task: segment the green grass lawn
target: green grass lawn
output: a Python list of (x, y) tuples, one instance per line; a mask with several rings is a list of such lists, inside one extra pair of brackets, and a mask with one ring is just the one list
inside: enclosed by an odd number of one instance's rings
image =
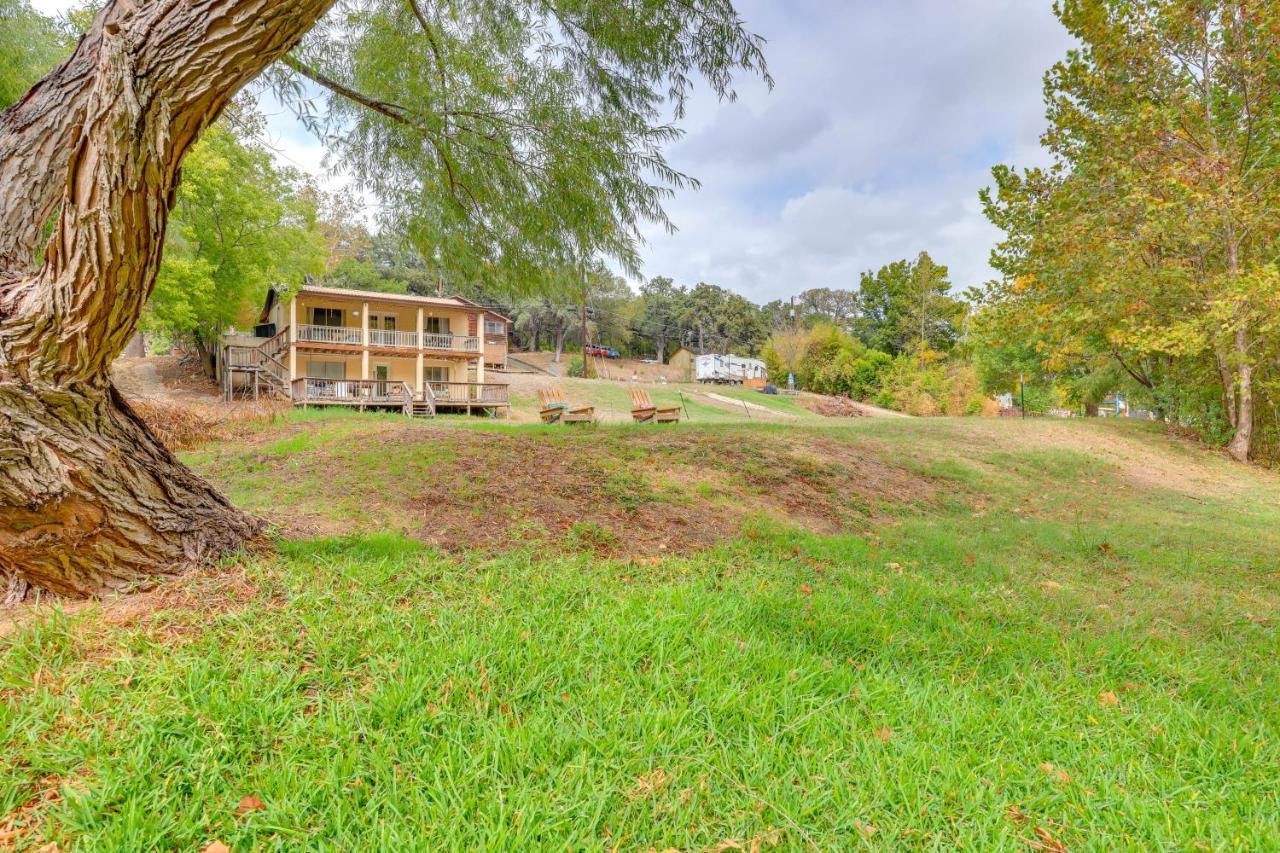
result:
[[(581, 531), (507, 551), (440, 551), (387, 525), (361, 520), (350, 536), (280, 539), (277, 553), (246, 558), (125, 602), (32, 621), (0, 640), (1, 831), (20, 849), (55, 841), (62, 850), (200, 849), (216, 839), (236, 850), (285, 848), (470, 850), (997, 849), (1273, 849), (1280, 832), (1280, 688), (1276, 619), (1280, 594), (1280, 489), (1274, 476), (1242, 469), (1129, 424), (863, 420), (826, 428), (711, 426), (681, 432), (602, 427), (593, 432), (514, 427), (456, 429), (492, 444), (437, 440), (417, 458), (374, 453), (391, 419), (306, 415), (255, 436), (187, 454), (193, 465), (231, 489), (258, 466), (325, 457), (295, 492), (349, 489), (324, 473), (336, 458), (379, 477), (461, 466), (476, 446), (497, 454), (538, 441), (567, 456), (602, 442), (608, 482), (640, 484), (662, 441), (706, 442), (708, 460), (739, 440), (770, 449), (771, 466), (834, 447), (899, 468), (933, 487), (929, 497), (893, 504), (824, 536), (808, 531), (778, 503), (747, 512), (731, 536), (698, 551), (632, 554), (597, 549)], [(678, 505), (696, 515), (701, 486), (680, 495)], [(734, 502), (759, 498), (749, 477)], [(619, 493), (621, 511), (648, 511)], [(833, 488), (812, 471), (809, 489)], [(684, 447), (663, 457), (682, 467)]]
[[(683, 420), (693, 423), (706, 424), (750, 423), (753, 419), (759, 419), (762, 413), (717, 403), (704, 397), (708, 392), (733, 399), (741, 399), (790, 416), (798, 421), (818, 425), (824, 420), (798, 403), (795, 398), (783, 395), (766, 395), (754, 390), (733, 386), (707, 385), (696, 383), (642, 384), (656, 406), (681, 407)], [(626, 420), (631, 410), (630, 385), (624, 382), (562, 378), (555, 381), (563, 389), (570, 404), (577, 406), (594, 406), (598, 418), (605, 420)], [(511, 404), (527, 420), (537, 416), (538, 406), (534, 395), (512, 393)]]

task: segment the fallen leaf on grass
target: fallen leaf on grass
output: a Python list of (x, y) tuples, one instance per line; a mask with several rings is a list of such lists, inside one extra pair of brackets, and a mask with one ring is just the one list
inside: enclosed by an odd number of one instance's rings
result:
[(1051, 762), (1044, 762), (1039, 765), (1039, 769), (1049, 775), (1057, 781), (1065, 784), (1070, 782), (1071, 777), (1066, 771), (1055, 767)]
[(672, 778), (663, 768), (655, 768), (655, 769), (638, 777), (629, 793), (630, 799), (647, 799), (659, 793), (671, 782)]
[(1051, 580), (1044, 580), (1041, 585), (1048, 589), (1059, 590), (1064, 588), (1062, 584), (1058, 582)]
[(230, 848), (225, 844), (219, 841), (211, 842), (203, 848), (202, 853), (230, 853)]
[(799, 587), (799, 592), (804, 595), (808, 596), (813, 594), (813, 588), (807, 583), (802, 583)]
[(236, 812), (237, 815), (243, 815), (249, 812), (264, 809), (265, 805), (261, 799), (256, 795), (247, 795), (240, 799)]
[(1104, 542), (1099, 544), (1097, 547), (1099, 552), (1105, 555), (1109, 555), (1115, 552), (1112, 544)]
[(879, 831), (879, 827), (873, 823), (869, 822), (864, 822), (860, 820), (854, 820), (854, 826), (864, 837), (869, 838), (873, 836)]
[(1027, 843), (1030, 848), (1034, 850), (1048, 851), (1048, 853), (1068, 853), (1068, 849), (1064, 843), (1056, 838), (1044, 827), (1037, 826), (1034, 831), (1037, 837), (1034, 839), (1028, 839)]
[(1005, 819), (1019, 826), (1023, 825), (1030, 821), (1030, 817), (1023, 813), (1016, 804), (1012, 804), (1006, 810), (1005, 815)]
[(874, 736), (882, 742), (886, 743), (890, 741), (894, 734), (893, 730), (889, 727), (884, 727), (878, 728), (873, 731)]
[(1112, 691), (1103, 691), (1098, 694), (1098, 701), (1100, 706), (1105, 707), (1114, 707), (1119, 705), (1120, 701), (1118, 695)]
[(764, 849), (778, 846), (782, 839), (782, 829), (773, 828), (760, 835), (742, 841), (732, 838), (726, 838), (711, 849), (717, 853), (724, 853), (731, 850), (745, 851), (745, 853), (761, 853)]

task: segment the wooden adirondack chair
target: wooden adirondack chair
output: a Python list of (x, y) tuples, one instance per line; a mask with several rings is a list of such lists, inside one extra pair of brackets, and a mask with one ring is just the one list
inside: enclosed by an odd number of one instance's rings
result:
[(666, 422), (671, 423), (678, 422), (680, 418), (680, 407), (655, 407), (647, 391), (642, 388), (631, 388), (632, 414), (634, 422)]
[(537, 393), (541, 407), (540, 416), (544, 423), (589, 423), (594, 421), (594, 407), (570, 408), (567, 404), (562, 390), (558, 388), (539, 389)]

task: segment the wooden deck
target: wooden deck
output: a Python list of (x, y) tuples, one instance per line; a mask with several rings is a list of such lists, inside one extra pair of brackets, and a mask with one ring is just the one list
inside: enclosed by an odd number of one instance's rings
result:
[(303, 377), (292, 381), (292, 399), (295, 406), (339, 406), (381, 409), (399, 409), (408, 415), (433, 413), (443, 410), (453, 411), (496, 410), (509, 408), (508, 385), (495, 383), (429, 382), (423, 395), (416, 394), (408, 383), (396, 380), (343, 380)]

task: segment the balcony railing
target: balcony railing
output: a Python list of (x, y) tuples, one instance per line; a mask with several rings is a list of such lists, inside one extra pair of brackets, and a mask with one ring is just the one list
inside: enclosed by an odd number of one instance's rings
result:
[(384, 347), (417, 348), (417, 332), (371, 329), (369, 333), (371, 346)]
[(468, 352), (480, 352), (481, 348), (480, 338), (475, 336), (463, 336), (447, 334), (429, 333), (423, 333), (422, 349)]
[[(423, 333), (420, 345), (418, 333), (408, 331), (369, 329), (369, 346), (384, 348), (417, 349), (472, 353), (479, 353), (482, 349), (481, 339), (477, 336), (464, 336), (447, 334)], [(363, 330), (358, 327), (340, 327), (299, 325), (297, 341), (306, 342), (337, 344), (363, 346)]]
[(297, 341), (352, 345), (362, 345), (362, 329), (354, 327), (342, 327), (299, 324)]

